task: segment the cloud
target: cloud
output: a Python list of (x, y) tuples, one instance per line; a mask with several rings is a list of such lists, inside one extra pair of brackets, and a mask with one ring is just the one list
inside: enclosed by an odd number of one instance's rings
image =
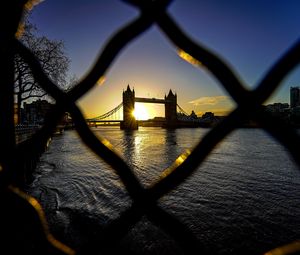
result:
[(214, 96), (212, 97), (201, 97), (199, 98), (189, 102), (189, 103), (195, 105), (193, 106), (206, 105), (215, 105), (221, 102), (229, 99), (229, 97), (225, 96)]

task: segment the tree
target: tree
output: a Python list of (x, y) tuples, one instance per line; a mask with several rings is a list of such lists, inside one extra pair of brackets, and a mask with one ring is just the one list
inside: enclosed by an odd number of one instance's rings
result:
[[(52, 81), (59, 85), (62, 89), (66, 84), (66, 79), (69, 63), (70, 62), (64, 51), (64, 45), (63, 41), (52, 40), (44, 36), (38, 36), (36, 27), (27, 20), (24, 24), (23, 32), (20, 36), (19, 40), (32, 51), (39, 61), (44, 71)], [(22, 103), (34, 98), (43, 98), (48, 97), (46, 93), (40, 86), (33, 76), (30, 68), (24, 60), (19, 55), (15, 55), (15, 79), (14, 83), (15, 89), (15, 98), (17, 105), (17, 111), (19, 122)]]

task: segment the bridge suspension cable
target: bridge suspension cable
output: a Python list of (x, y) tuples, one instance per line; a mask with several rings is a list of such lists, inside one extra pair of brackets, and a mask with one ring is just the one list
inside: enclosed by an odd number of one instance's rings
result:
[(102, 120), (107, 118), (111, 116), (117, 112), (123, 105), (122, 101), (120, 104), (113, 109), (106, 113), (99, 116), (92, 118), (86, 120), (88, 121), (93, 121)]
[(187, 116), (189, 116), (189, 115), (182, 107), (181, 108), (179, 104), (177, 104), (178, 109), (179, 107), (180, 113), (182, 113)]
[(193, 116), (188, 114), (184, 109), (177, 104), (177, 106), (179, 110), (179, 112), (177, 112), (177, 119), (181, 121), (187, 122), (191, 122), (196, 123), (196, 122), (200, 123), (202, 120), (198, 118), (196, 117), (198, 116)]

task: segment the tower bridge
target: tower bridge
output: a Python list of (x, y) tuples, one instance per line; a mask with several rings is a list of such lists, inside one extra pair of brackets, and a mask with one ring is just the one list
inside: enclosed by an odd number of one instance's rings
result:
[[(165, 95), (164, 99), (152, 98), (147, 98), (135, 97), (135, 91), (128, 85), (126, 90), (122, 93), (122, 102), (118, 106), (106, 113), (96, 117), (85, 120), (90, 124), (92, 123), (96, 124), (99, 123), (110, 123), (119, 122), (121, 129), (129, 130), (133, 130), (138, 129), (138, 125), (139, 121), (135, 119), (133, 114), (135, 107), (135, 102), (144, 103), (164, 104), (165, 108), (165, 120), (163, 126), (167, 128), (175, 128), (182, 125), (184, 121), (184, 123), (194, 123), (195, 125), (196, 120), (188, 115), (177, 103), (177, 94), (172, 92), (170, 88), (168, 95)], [(123, 115), (123, 119), (120, 118), (121, 108)], [(177, 113), (177, 107), (180, 110)]]

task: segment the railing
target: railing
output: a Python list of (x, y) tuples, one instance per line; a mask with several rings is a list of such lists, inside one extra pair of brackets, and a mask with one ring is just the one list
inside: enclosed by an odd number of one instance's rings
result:
[[(182, 223), (158, 206), (158, 199), (178, 186), (199, 167), (215, 146), (232, 131), (240, 126), (243, 121), (250, 119), (259, 123), (263, 128), (277, 139), (289, 152), (297, 164), (300, 165), (299, 149), (300, 138), (295, 129), (287, 124), (263, 111), (261, 105), (279, 85), (289, 72), (295, 68), (300, 61), (300, 41), (296, 42), (273, 66), (254, 90), (249, 91), (234, 73), (218, 55), (191, 40), (169, 15), (166, 10), (170, 2), (166, 0), (156, 1), (146, 1), (130, 0), (129, 3), (140, 10), (140, 16), (117, 32), (106, 45), (94, 66), (87, 76), (68, 92), (63, 92), (46, 76), (37, 60), (31, 52), (14, 37), (18, 26), (25, 1), (12, 0), (5, 3), (6, 24), (5, 28), (1, 33), (1, 52), (0, 121), (0, 139), (3, 150), (0, 156), (1, 190), (1, 201), (4, 206), (0, 211), (1, 227), (1, 243), (3, 250), (8, 249), (16, 254), (75, 254), (73, 250), (58, 241), (51, 235), (41, 207), (37, 201), (24, 193), (17, 187), (14, 177), (18, 170), (16, 161), (29, 151), (44, 144), (54, 130), (61, 116), (66, 111), (70, 113), (75, 124), (77, 131), (86, 145), (114, 169), (122, 181), (133, 201), (131, 207), (105, 228), (102, 236), (96, 236), (84, 247), (83, 254), (95, 254), (95, 251), (112, 254), (116, 243), (127, 233), (128, 229), (146, 215), (148, 219), (168, 233), (173, 238), (186, 254), (200, 254), (204, 247), (200, 243)], [(103, 139), (98, 139), (88, 127), (83, 116), (75, 102), (93, 87), (100, 78), (104, 76), (124, 46), (149, 28), (154, 24), (158, 25), (161, 31), (170, 41), (176, 47), (198, 61), (210, 71), (236, 102), (237, 106), (225, 119), (207, 133), (190, 154), (183, 154), (167, 169), (163, 172), (161, 180), (148, 188), (144, 188), (127, 163), (114, 152), (114, 148)], [(32, 137), (31, 142), (16, 146), (13, 119), (13, 61), (15, 53), (19, 53), (31, 67), (35, 78), (46, 92), (55, 99), (56, 105), (46, 120), (44, 126)], [(291, 254), (300, 250), (299, 243), (295, 242), (271, 252), (268, 254)]]
[(35, 132), (36, 133), (41, 127), (41, 125), (37, 125), (31, 124), (33, 125), (29, 124), (31, 125), (16, 125), (15, 130), (16, 142), (17, 144), (21, 142), (31, 138)]

